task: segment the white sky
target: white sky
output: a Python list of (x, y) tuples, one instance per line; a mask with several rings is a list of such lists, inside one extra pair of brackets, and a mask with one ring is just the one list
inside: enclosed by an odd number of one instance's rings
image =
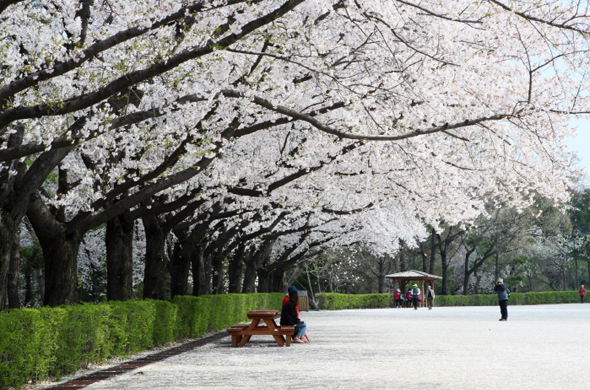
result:
[(586, 170), (586, 177), (585, 182), (588, 187), (590, 184), (590, 121), (580, 121), (575, 122), (575, 124), (578, 128), (576, 138), (570, 139), (565, 142), (571, 151), (575, 152), (580, 160), (579, 165)]

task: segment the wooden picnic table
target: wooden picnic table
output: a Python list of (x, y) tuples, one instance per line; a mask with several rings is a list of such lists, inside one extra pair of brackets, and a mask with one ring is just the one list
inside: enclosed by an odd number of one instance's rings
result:
[(284, 346), (286, 341), (286, 347), (290, 346), (291, 337), (294, 333), (294, 326), (280, 326), (274, 321), (278, 314), (278, 310), (252, 310), (246, 316), (253, 321), (247, 324), (234, 325), (226, 331), (232, 336), (231, 347), (240, 347), (245, 345), (253, 335), (272, 335), (279, 346)]

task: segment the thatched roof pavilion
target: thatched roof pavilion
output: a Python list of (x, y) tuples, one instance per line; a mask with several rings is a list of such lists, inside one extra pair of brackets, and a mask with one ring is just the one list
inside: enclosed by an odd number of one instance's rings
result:
[[(428, 281), (434, 290), (434, 280), (441, 280), (442, 277), (430, 274), (422, 271), (410, 270), (411, 271), (406, 271), (388, 275), (384, 276), (388, 279), (392, 279), (393, 283), (393, 290), (395, 293), (396, 285), (399, 281), (403, 282), (401, 289), (405, 296), (406, 290), (406, 286), (407, 282), (412, 281), (420, 282), (421, 286), (421, 292), (423, 297), (425, 297), (425, 281)], [(425, 305), (424, 304), (426, 300), (423, 298), (421, 305)]]

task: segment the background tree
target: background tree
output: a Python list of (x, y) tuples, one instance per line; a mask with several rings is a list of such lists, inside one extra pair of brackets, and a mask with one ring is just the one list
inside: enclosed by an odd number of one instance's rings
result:
[[(479, 294), (479, 286), (481, 279), (481, 275), (477, 276), (477, 271), (487, 262), (500, 255), (506, 256), (520, 247), (526, 233), (526, 230), (529, 225), (529, 221), (527, 213), (520, 213), (513, 209), (505, 208), (499, 208), (491, 211), (488, 217), (482, 217), (477, 220), (477, 226), (469, 228), (461, 238), (464, 249), (464, 263), (463, 294), (467, 295), (472, 291)], [(470, 278), (473, 274), (476, 278), (475, 286), (471, 289), (469, 284)]]
[[(572, 244), (572, 255), (576, 261), (576, 265), (578, 259), (586, 259), (587, 275), (582, 282), (588, 283), (590, 280), (590, 197), (590, 189), (586, 189), (574, 192), (571, 202), (571, 208), (568, 210), (571, 222), (572, 230), (571, 236)], [(579, 279), (576, 283), (578, 286)]]

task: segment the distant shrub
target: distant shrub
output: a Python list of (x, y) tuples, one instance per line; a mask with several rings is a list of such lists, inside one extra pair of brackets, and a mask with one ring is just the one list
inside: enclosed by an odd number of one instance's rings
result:
[[(335, 310), (369, 308), (383, 308), (394, 307), (392, 294), (352, 294), (322, 293), (316, 295), (319, 310)], [(511, 305), (559, 304), (560, 303), (575, 303), (579, 302), (579, 294), (575, 291), (553, 291), (551, 292), (517, 293), (512, 293), (509, 300)], [(435, 301), (435, 306), (489, 306), (498, 305), (497, 294), (484, 294), (467, 296), (461, 295), (437, 295)]]
[(394, 307), (394, 302), (392, 294), (348, 294), (328, 293), (316, 294), (319, 309), (326, 310), (360, 309), (363, 308), (373, 308)]

